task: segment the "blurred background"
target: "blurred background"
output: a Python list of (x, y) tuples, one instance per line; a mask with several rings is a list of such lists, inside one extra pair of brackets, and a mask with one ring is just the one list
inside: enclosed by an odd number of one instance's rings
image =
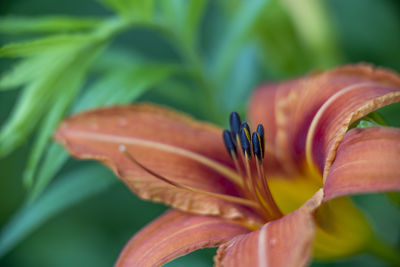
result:
[[(396, 0), (256, 0), (197, 0), (140, 1), (130, 0), (3, 0), (0, 4), (0, 183), (0, 266), (112, 266), (123, 246), (135, 232), (167, 209), (164, 205), (141, 201), (105, 168), (98, 163), (73, 161), (50, 137), (60, 120), (69, 114), (96, 107), (142, 101), (161, 103), (189, 113), (197, 118), (226, 126), (229, 112), (236, 110), (245, 115), (249, 94), (261, 83), (285, 79), (351, 62), (366, 62), (400, 71), (400, 2)], [(400, 216), (399, 195), (362, 195), (353, 199), (365, 211), (377, 232), (391, 244), (400, 246)], [(216, 249), (205, 249), (173, 261), (166, 266), (210, 266)], [(384, 266), (383, 262), (368, 255), (359, 256), (333, 263), (313, 262), (313, 266)], [(400, 127), (400, 106), (396, 104), (378, 111), (390, 125)]]

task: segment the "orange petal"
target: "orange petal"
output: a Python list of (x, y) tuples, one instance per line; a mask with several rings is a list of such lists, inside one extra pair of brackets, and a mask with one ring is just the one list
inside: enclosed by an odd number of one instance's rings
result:
[[(390, 71), (379, 69), (375, 69), (367, 65), (354, 65), (341, 67), (325, 72), (311, 75), (273, 87), (262, 88), (253, 96), (250, 108), (251, 122), (262, 122), (265, 124), (266, 132), (271, 131), (273, 143), (271, 147), (281, 165), (286, 167), (289, 172), (300, 170), (305, 159), (306, 138), (312, 121), (317, 113), (324, 104), (330, 98), (337, 93), (350, 87), (368, 83), (374, 84), (386, 88), (400, 88), (400, 78)], [(340, 117), (337, 123), (343, 125), (347, 123), (344, 118)], [(270, 119), (271, 109), (274, 109), (275, 121)], [(271, 90), (276, 92), (265, 93)], [(370, 92), (365, 91), (364, 96)]]
[(279, 174), (282, 172), (289, 172), (294, 169), (291, 165), (292, 162), (287, 162), (286, 159), (291, 158), (289, 146), (285, 133), (282, 129), (286, 120), (285, 114), (283, 111), (285, 104), (288, 100), (288, 95), (292, 89), (296, 87), (300, 80), (293, 80), (280, 84), (267, 84), (262, 86), (256, 91), (254, 93), (251, 98), (248, 112), (250, 121), (253, 127), (254, 127), (260, 123), (262, 123), (265, 129), (265, 159), (264, 164), (267, 172), (274, 175)]
[(315, 230), (313, 213), (320, 205), (323, 197), (323, 193), (321, 189), (310, 200), (299, 209), (289, 214), (278, 220), (267, 223), (258, 230), (248, 234), (238, 236), (222, 246), (218, 249), (218, 253), (215, 259), (217, 266), (272, 266), (276, 267), (283, 266), (303, 266), (307, 264), (310, 258)]
[(337, 147), (343, 138), (350, 124), (359, 119), (365, 116), (369, 113), (384, 106), (400, 101), (400, 85), (396, 88), (380, 83), (372, 82), (366, 82), (364, 83), (358, 83), (347, 87), (334, 95), (325, 102), (317, 113), (312, 122), (307, 138), (307, 159), (310, 164), (315, 162), (320, 171), (323, 172), (325, 177), (334, 158)]
[(179, 257), (201, 248), (210, 247), (215, 247), (226, 242), (237, 235), (245, 233), (250, 230), (239, 224), (222, 219), (217, 217), (192, 215), (172, 209), (145, 227), (130, 240), (125, 246), (118, 259), (116, 266), (159, 266)]
[(328, 173), (324, 187), (325, 199), (331, 199), (339, 196), (351, 194), (371, 192), (396, 191), (400, 191), (400, 129), (384, 127), (371, 127), (360, 129), (353, 129), (346, 134), (338, 149), (335, 160)]
[[(209, 124), (198, 122), (188, 117), (177, 113), (169, 109), (150, 105), (143, 104), (126, 107), (114, 107), (94, 110), (76, 115), (63, 122), (56, 133), (56, 139), (64, 145), (73, 156), (84, 159), (95, 159), (101, 161), (107, 165), (138, 195), (142, 198), (165, 203), (182, 210), (211, 215), (219, 215), (231, 218), (250, 218), (254, 215), (249, 208), (227, 200), (201, 193), (197, 193), (177, 187), (159, 179), (138, 167), (128, 155), (134, 157), (143, 166), (175, 183), (200, 190), (206, 193), (227, 195), (232, 196), (240, 202), (250, 202), (240, 198), (240, 180), (234, 171), (232, 162), (225, 150), (222, 139), (222, 130)], [(123, 144), (128, 154), (123, 153), (118, 149)]]

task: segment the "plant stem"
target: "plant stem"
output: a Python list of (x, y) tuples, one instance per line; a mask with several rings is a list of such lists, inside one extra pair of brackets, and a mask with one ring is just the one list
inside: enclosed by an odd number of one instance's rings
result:
[(314, 0), (303, 1), (289, 0), (280, 0), (280, 1), (293, 21), (293, 25), (296, 29), (305, 46), (315, 59), (314, 66), (325, 68), (334, 66), (343, 61), (343, 56), (338, 46), (338, 42), (337, 37), (329, 17), (329, 13), (324, 5), (324, 1)]
[(159, 32), (169, 39), (177, 48), (185, 62), (185, 67), (189, 69), (189, 72), (203, 90), (206, 100), (206, 104), (203, 109), (205, 117), (213, 120), (216, 122), (218, 119), (218, 113), (214, 96), (214, 91), (216, 87), (213, 82), (207, 74), (203, 63), (199, 55), (194, 46), (184, 40), (179, 34), (169, 27), (159, 23), (127, 20), (119, 18), (114, 18), (106, 21), (101, 30), (99, 31), (100, 35), (107, 39), (127, 29), (141, 25), (150, 28)]
[(206, 104), (203, 110), (206, 117), (215, 121), (218, 119), (217, 116), (218, 114), (216, 104), (214, 97), (214, 91), (216, 87), (213, 82), (207, 74), (204, 66), (203, 62), (199, 56), (198, 52), (193, 45), (187, 42), (176, 32), (172, 29), (161, 24), (156, 23), (152, 23), (147, 25), (155, 30), (157, 30), (170, 40), (177, 48), (185, 62), (185, 64), (192, 76), (203, 90), (206, 100)]

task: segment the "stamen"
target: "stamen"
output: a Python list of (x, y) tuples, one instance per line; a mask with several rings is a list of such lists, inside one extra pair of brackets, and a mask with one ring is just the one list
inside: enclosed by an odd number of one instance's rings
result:
[(263, 148), (261, 145), (261, 137), (259, 133), (255, 132), (252, 135), (253, 152), (255, 157), (259, 163), (260, 162), (262, 161), (263, 150)]
[(244, 124), (243, 124), (240, 130), (240, 142), (242, 149), (243, 152), (246, 158), (247, 157), (250, 161), (251, 157), (251, 148), (250, 143), (251, 145), (251, 140), (247, 123), (246, 123)]
[(223, 139), (227, 150), (234, 163), (236, 169), (240, 176), (241, 176), (243, 180), (243, 184), (246, 185), (246, 179), (244, 178), (242, 169), (239, 164), (238, 159), (237, 151), (235, 143), (233, 140), (231, 132), (227, 131), (229, 130), (224, 130), (223, 133)]
[(255, 208), (259, 208), (259, 205), (253, 201), (249, 200), (228, 195), (210, 192), (184, 185), (178, 183), (170, 180), (155, 172), (145, 166), (136, 160), (131, 153), (127, 151), (125, 145), (119, 145), (119, 151), (125, 155), (128, 159), (139, 167), (146, 172), (156, 178), (164, 182), (183, 190), (191, 191), (192, 192), (206, 195), (214, 197), (236, 203), (244, 205)]
[[(254, 132), (252, 136), (253, 152), (256, 159), (256, 164), (257, 168), (258, 178), (261, 183), (260, 187), (261, 187), (260, 192), (266, 200), (266, 204), (267, 204), (266, 208), (274, 218), (278, 218), (282, 216), (282, 213), (276, 204), (273, 198), (269, 188), (265, 174), (264, 169), (262, 162), (264, 152), (264, 147), (262, 147), (262, 140), (261, 136), (258, 132)], [(263, 133), (263, 128), (261, 124), (257, 128), (257, 130), (262, 129), (261, 133)]]
[(262, 158), (264, 158), (265, 152), (265, 141), (264, 132), (264, 128), (262, 124), (258, 124), (256, 132), (260, 135), (261, 142), (260, 146), (261, 144), (262, 152)]
[(257, 192), (257, 182), (254, 177), (253, 177), (251, 172), (250, 163), (252, 155), (251, 150), (251, 140), (249, 132), (250, 129), (247, 123), (243, 123), (241, 128), (240, 131), (240, 137), (241, 145), (244, 157), (243, 161), (245, 166), (246, 171), (246, 175), (250, 184), (252, 193), (252, 197), (256, 200), (260, 202), (259, 194)]
[[(241, 120), (239, 114), (236, 112), (232, 112), (230, 115), (230, 123), (231, 135), (233, 143), (238, 145), (239, 147), (240, 145), (240, 138), (239, 136), (241, 124)], [(239, 168), (237, 167), (235, 168), (241, 170), (240, 166), (239, 165), (237, 161), (235, 164), (236, 167), (236, 164), (239, 166)], [(244, 178), (242, 179), (246, 178), (242, 175), (242, 172), (240, 172), (240, 175)], [(241, 156), (244, 157), (243, 153), (241, 153)], [(246, 186), (246, 182), (244, 179), (244, 183)]]
[(245, 131), (247, 138), (251, 144), (251, 135), (250, 135), (251, 133), (250, 128), (247, 122), (245, 122), (241, 125), (241, 129), (242, 127)]
[(235, 143), (233, 141), (232, 137), (231, 132), (227, 131), (229, 130), (224, 130), (223, 133), (223, 138), (225, 145), (226, 148), (228, 152), (232, 159), (235, 156), (237, 156), (237, 152)]
[[(231, 132), (225, 130), (223, 133), (224, 142), (229, 154), (233, 160), (236, 168), (243, 178), (244, 189), (249, 198), (259, 203), (263, 214), (270, 219), (280, 218), (282, 213), (276, 204), (273, 198), (269, 188), (266, 176), (264, 171), (263, 160), (265, 156), (265, 149), (264, 128), (262, 124), (259, 124), (255, 132), (252, 135), (247, 121), (242, 124), (239, 116), (236, 112), (232, 112), (230, 116), (230, 122)], [(256, 167), (257, 167), (257, 175), (252, 175), (251, 163), (252, 155), (254, 155)], [(245, 175), (242, 175), (242, 170), (240, 165), (238, 162), (238, 153), (237, 149), (239, 149), (239, 153), (245, 168)], [(238, 145), (242, 148), (237, 148)]]
[[(254, 157), (256, 158), (256, 165), (257, 169), (258, 181), (257, 185), (259, 189), (260, 194), (264, 197), (262, 198), (268, 198), (268, 196), (269, 192), (264, 173), (262, 163), (262, 151), (263, 149), (261, 145), (261, 137), (259, 133), (257, 132), (253, 132), (252, 137), (252, 141)], [(263, 206), (272, 214), (271, 210), (269, 207), (268, 202), (262, 201)]]
[(239, 114), (236, 112), (232, 112), (230, 115), (230, 125), (231, 131), (233, 138), (234, 141), (236, 141), (239, 134), (241, 124), (241, 120)]
[[(247, 190), (251, 192), (250, 197), (252, 197), (254, 200), (259, 201), (259, 196), (257, 193), (257, 189), (256, 182), (253, 176), (252, 175), (250, 166), (251, 154), (250, 152), (249, 154), (245, 152), (244, 155), (244, 162), (246, 173), (247, 181), (245, 181), (247, 186)], [(250, 188), (251, 185), (251, 190)]]
[[(248, 163), (249, 159), (245, 159), (249, 157), (251, 158), (251, 153), (249, 148), (246, 153), (244, 150), (240, 151), (240, 156), (245, 167), (247, 175), (248, 176), (244, 175), (244, 171), (239, 163), (237, 151), (235, 150), (236, 154), (233, 154), (231, 147), (236, 144), (242, 147), (241, 142), (240, 131), (242, 126), (240, 117), (238, 113), (232, 112), (230, 115), (230, 121), (231, 135), (225, 132), (223, 133), (224, 137), (224, 141), (226, 146), (229, 151), (228, 152), (233, 160), (236, 169), (239, 174), (242, 178), (243, 183), (244, 187), (244, 192), (247, 197), (251, 198), (253, 194), (250, 189), (249, 182), (249, 172)], [(250, 143), (249, 141), (247, 147), (250, 147)]]

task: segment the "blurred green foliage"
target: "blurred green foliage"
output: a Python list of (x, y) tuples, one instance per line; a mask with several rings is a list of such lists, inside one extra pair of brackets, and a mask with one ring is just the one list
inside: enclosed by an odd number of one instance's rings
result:
[[(220, 0), (216, 1), (198, 0), (139, 1), (131, 0), (86, 0), (82, 1), (14, 0), (0, 4), (0, 71), (0, 170), (0, 263), (11, 266), (109, 266), (113, 264), (125, 242), (144, 225), (165, 210), (164, 206), (139, 200), (104, 168), (96, 164), (71, 160), (62, 148), (51, 141), (52, 133), (61, 119), (70, 114), (96, 107), (130, 103), (134, 101), (151, 101), (174, 107), (189, 113), (196, 117), (223, 125), (230, 111), (236, 110), (244, 114), (251, 91), (262, 82), (294, 77), (316, 69), (324, 69), (348, 62), (366, 61), (400, 71), (400, 3), (394, 0), (311, 0), (307, 1), (287, 0)], [(383, 196), (357, 196), (356, 201), (371, 218), (378, 232), (394, 244), (399, 244), (400, 212)], [(173, 261), (167, 266), (210, 266), (215, 249), (207, 249)], [(337, 263), (314, 263), (315, 266), (344, 266), (350, 264), (373, 267), (382, 263), (378, 260), (363, 255)], [(400, 105), (393, 105), (378, 111), (390, 125), (400, 127)], [(391, 199), (398, 202), (398, 195), (391, 195)]]

